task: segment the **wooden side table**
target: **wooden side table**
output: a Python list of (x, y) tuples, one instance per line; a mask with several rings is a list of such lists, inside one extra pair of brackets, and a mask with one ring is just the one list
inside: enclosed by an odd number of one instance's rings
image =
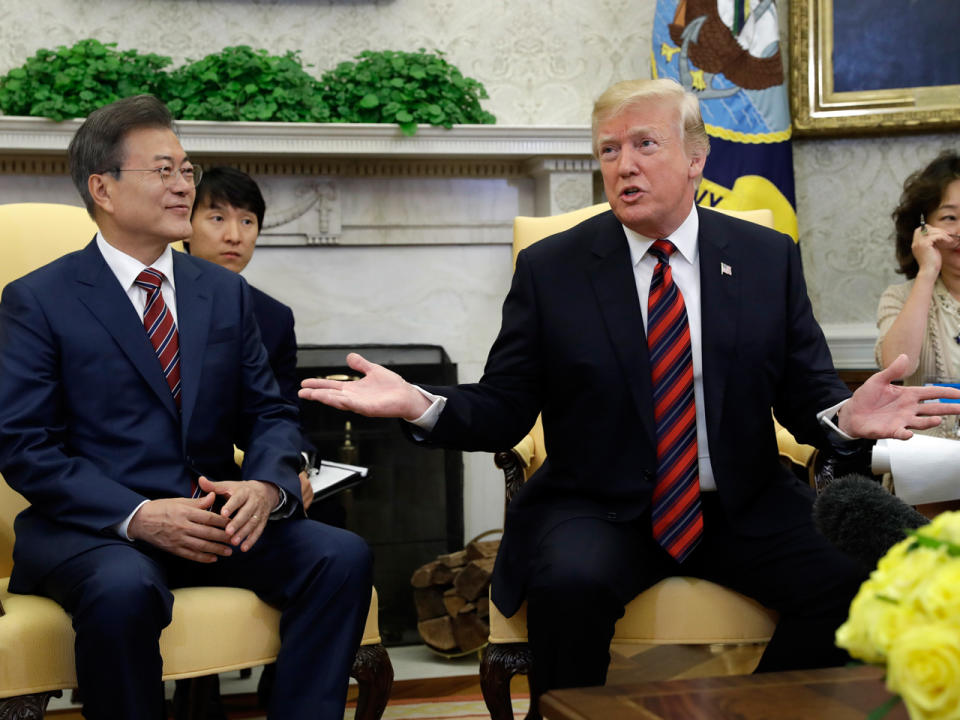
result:
[[(738, 676), (618, 684), (601, 687), (552, 691), (544, 695), (539, 705), (546, 720), (732, 720), (812, 720), (816, 719), (843, 720), (864, 720), (869, 712), (890, 698), (883, 681), (883, 672), (880, 668), (862, 666), (851, 668), (838, 668)], [(885, 720), (909, 720), (905, 707), (901, 702), (887, 715)]]

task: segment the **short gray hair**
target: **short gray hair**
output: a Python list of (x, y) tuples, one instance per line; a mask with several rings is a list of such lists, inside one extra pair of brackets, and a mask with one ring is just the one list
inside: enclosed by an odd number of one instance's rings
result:
[(169, 129), (176, 132), (176, 127), (171, 113), (165, 104), (152, 95), (144, 94), (125, 98), (104, 106), (91, 113), (77, 131), (69, 144), (68, 153), (71, 178), (82, 198), (89, 214), (93, 218), (95, 203), (89, 191), (88, 183), (90, 175), (114, 171), (124, 164), (124, 141), (128, 133), (136, 129), (147, 128)]

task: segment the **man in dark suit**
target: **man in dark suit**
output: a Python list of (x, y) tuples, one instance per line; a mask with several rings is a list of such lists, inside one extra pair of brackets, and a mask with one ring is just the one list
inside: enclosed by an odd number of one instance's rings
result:
[(533, 696), (547, 689), (604, 683), (614, 625), (631, 598), (667, 575), (701, 576), (735, 589), (780, 612), (780, 621), (757, 669), (770, 670), (835, 665), (845, 660), (832, 639), (862, 578), (862, 572), (818, 535), (811, 522), (812, 491), (779, 465), (771, 410), (803, 442), (826, 445), (832, 417), (848, 437), (910, 436), (910, 429), (936, 425), (939, 406), (918, 404), (935, 391), (890, 386), (900, 367), (875, 375), (852, 397), (838, 377), (806, 293), (797, 246), (785, 235), (694, 206), (694, 196), (710, 146), (695, 97), (670, 80), (622, 82), (605, 91), (593, 110), (593, 140), (611, 210), (520, 252), (500, 331), (479, 384), (415, 389), (393, 373), (352, 354), (347, 363), (365, 376), (352, 384), (307, 379), (300, 396), (369, 415), (405, 418), (423, 443), (495, 452), (518, 442), (541, 412), (548, 458), (510, 505), (493, 579), (494, 601), (509, 616), (527, 599)]
[[(167, 243), (190, 236), (190, 215), (198, 172), (182, 150), (167, 107), (149, 95), (116, 102), (89, 115), (68, 148), (72, 177), (100, 231), (89, 245), (6, 286), (0, 305), (0, 472), (32, 505), (17, 518), (11, 591), (47, 594), (73, 615), (78, 680), (86, 718), (132, 720), (164, 717), (158, 638), (171, 618), (172, 588), (195, 584), (247, 587), (282, 609), (279, 672), (269, 716), (276, 718), (342, 718), (349, 671), (361, 635), (371, 590), (370, 552), (361, 538), (304, 518), (297, 475), (301, 465), (296, 412), (280, 395), (257, 329), (250, 290), (241, 276), (171, 249)], [(234, 444), (247, 451), (239, 479), (233, 462)]]
[[(239, 273), (248, 265), (253, 256), (266, 209), (264, 198), (256, 182), (247, 174), (235, 168), (221, 166), (205, 170), (197, 187), (196, 198), (191, 216), (192, 236), (184, 245), (190, 254)], [(267, 355), (283, 398), (295, 406), (299, 405), (299, 380), (297, 376), (297, 342), (294, 327), (294, 316), (291, 308), (255, 287), (249, 286), (253, 296), (253, 310)], [(312, 490), (305, 471), (300, 474), (303, 505), (308, 510), (312, 502)], [(301, 451), (311, 456), (316, 450), (301, 433)]]

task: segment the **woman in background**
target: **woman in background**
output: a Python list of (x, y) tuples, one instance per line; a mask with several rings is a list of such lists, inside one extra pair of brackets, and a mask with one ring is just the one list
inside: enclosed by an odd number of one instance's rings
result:
[[(900, 272), (906, 276), (907, 282), (892, 285), (885, 290), (879, 302), (877, 323), (879, 331), (875, 352), (877, 363), (884, 369), (903, 352), (910, 358), (910, 368), (903, 382), (907, 385), (918, 385), (930, 382), (960, 382), (960, 155), (953, 151), (944, 151), (924, 169), (910, 175), (905, 182), (899, 205), (892, 214), (895, 225), (896, 253)], [(957, 439), (957, 422), (951, 419), (924, 433)]]
[[(923, 169), (912, 174), (906, 179), (899, 205), (892, 214), (895, 226), (895, 241), (899, 272), (909, 278), (907, 282), (891, 285), (883, 293), (879, 303), (877, 320), (879, 335), (875, 348), (876, 363), (885, 368), (904, 352), (910, 359), (909, 371), (903, 380), (906, 385), (918, 385), (930, 382), (960, 382), (960, 155), (952, 151), (944, 151)], [(957, 419), (951, 416), (932, 429), (917, 432), (959, 440)], [(931, 518), (944, 511), (960, 509), (960, 501), (953, 500), (916, 506), (919, 511)], [(886, 475), (884, 485), (893, 490)]]

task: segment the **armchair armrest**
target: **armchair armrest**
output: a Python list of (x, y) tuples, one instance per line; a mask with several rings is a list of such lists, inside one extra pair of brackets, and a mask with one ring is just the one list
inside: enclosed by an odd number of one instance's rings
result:
[(525, 472), (526, 464), (515, 448), (494, 454), (494, 464), (504, 472), (505, 488), (505, 509), (526, 480)]
[(494, 461), (497, 467), (504, 471), (505, 487), (505, 507), (510, 503), (515, 494), (534, 471), (538, 469), (545, 459), (546, 455), (541, 418), (539, 416), (530, 431), (519, 443), (509, 450), (496, 453), (494, 457)]

